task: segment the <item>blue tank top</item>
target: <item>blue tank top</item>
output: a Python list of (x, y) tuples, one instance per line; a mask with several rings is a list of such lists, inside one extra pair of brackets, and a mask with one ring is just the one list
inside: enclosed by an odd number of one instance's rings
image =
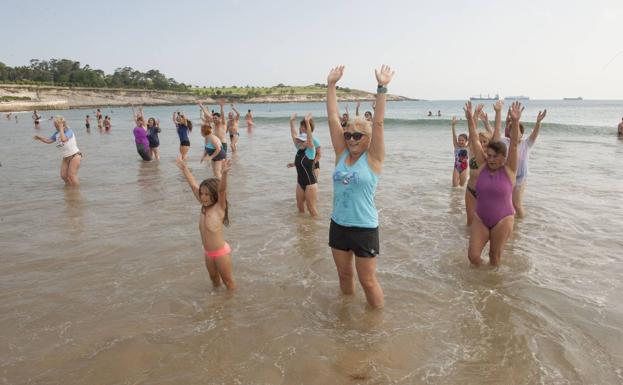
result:
[(208, 150), (215, 150), (215, 148), (211, 141), (208, 141), (207, 145), (206, 143), (205, 145), (205, 149)]
[(188, 128), (187, 126), (182, 124), (178, 124), (177, 129), (178, 134), (180, 141), (187, 141), (189, 140), (188, 135)]
[(333, 174), (333, 184), (334, 188), (332, 220), (342, 226), (351, 227), (374, 228), (378, 227), (378, 213), (375, 206), (374, 200), (375, 192), (378, 182), (378, 175), (373, 172), (368, 165), (367, 152), (361, 155), (355, 164), (350, 166), (346, 165), (345, 160), (349, 153), (346, 149), (339, 159)]

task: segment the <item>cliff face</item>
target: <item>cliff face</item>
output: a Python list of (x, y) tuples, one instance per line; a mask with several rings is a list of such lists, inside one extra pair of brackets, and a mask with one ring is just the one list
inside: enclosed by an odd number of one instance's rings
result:
[[(105, 89), (73, 87), (58, 87), (50, 86), (6, 85), (0, 84), (0, 97), (5, 96), (23, 98), (27, 98), (31, 100), (16, 100), (5, 102), (0, 101), (0, 112), (80, 108), (93, 108), (111, 106), (126, 106), (175, 105), (194, 104), (200, 97), (193, 93), (123, 89)], [(235, 100), (242, 103), (320, 102), (326, 101), (326, 94), (277, 94)], [(350, 93), (341, 93), (337, 96), (339, 101), (373, 101), (376, 95), (370, 93), (358, 91)], [(405, 97), (387, 94), (387, 101), (411, 100)], [(203, 97), (206, 104), (216, 104), (215, 100)]]
[[(12, 111), (58, 109), (116, 106), (143, 105), (174, 105), (193, 104), (198, 98), (196, 94), (164, 91), (133, 90), (119, 89), (106, 89), (42, 86), (0, 85), (0, 97), (5, 96), (25, 98), (30, 98), (30, 100), (18, 100), (6, 102), (0, 102), (0, 111)], [(212, 99), (207, 102), (215, 103)]]

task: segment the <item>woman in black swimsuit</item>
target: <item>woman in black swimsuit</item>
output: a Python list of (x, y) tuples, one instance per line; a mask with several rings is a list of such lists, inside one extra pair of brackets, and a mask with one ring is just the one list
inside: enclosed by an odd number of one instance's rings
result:
[(313, 171), (314, 167), (315, 149), (313, 142), (313, 135), (311, 127), (312, 121), (312, 117), (309, 113), (301, 123), (305, 125), (305, 133), (299, 133), (295, 126), (296, 114), (293, 114), (290, 120), (290, 127), (292, 139), (297, 151), (294, 163), (290, 163), (288, 167), (296, 167), (297, 174), (296, 198), (298, 211), (304, 214), (306, 205), (311, 216), (315, 218), (318, 214), (316, 206), (317, 198), (317, 181)]

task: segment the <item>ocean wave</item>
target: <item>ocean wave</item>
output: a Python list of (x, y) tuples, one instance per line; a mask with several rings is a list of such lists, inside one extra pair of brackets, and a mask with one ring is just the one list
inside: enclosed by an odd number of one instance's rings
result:
[[(384, 122), (386, 129), (407, 128), (415, 128), (419, 127), (447, 129), (451, 126), (451, 119), (438, 118), (432, 119), (415, 119), (393, 118), (386, 118)], [(562, 131), (577, 133), (598, 134), (606, 134), (610, 135), (614, 130), (612, 126), (589, 125), (548, 122), (542, 123), (542, 130), (555, 131), (557, 132)], [(254, 117), (254, 121), (256, 125), (288, 124), (289, 116), (273, 116), (271, 117)], [(326, 124), (327, 118), (323, 116), (318, 117), (314, 117), (315, 122)], [(458, 122), (458, 128), (462, 129), (466, 128), (466, 121), (463, 119)], [(527, 130), (531, 130), (535, 123), (530, 121), (522, 121), (527, 126)], [(479, 129), (483, 128), (482, 123), (479, 123)], [(296, 120), (301, 120), (302, 118)]]

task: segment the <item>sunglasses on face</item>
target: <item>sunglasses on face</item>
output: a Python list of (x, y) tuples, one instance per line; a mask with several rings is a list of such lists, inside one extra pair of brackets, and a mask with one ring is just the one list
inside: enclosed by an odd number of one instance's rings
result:
[(363, 133), (359, 132), (352, 132), (354, 133), (348, 132), (344, 132), (343, 136), (346, 141), (350, 140), (351, 138), (356, 141), (357, 141), (361, 140), (364, 135)]

